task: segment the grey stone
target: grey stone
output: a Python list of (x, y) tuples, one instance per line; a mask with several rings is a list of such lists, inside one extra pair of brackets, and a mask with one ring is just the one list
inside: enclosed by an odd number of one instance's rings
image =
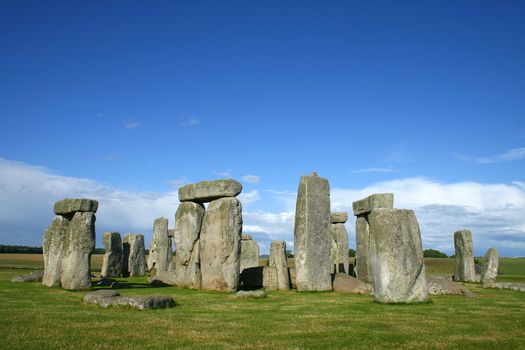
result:
[(114, 289), (118, 289), (131, 288), (131, 286), (130, 285), (125, 283), (121, 283), (114, 279), (108, 278), (103, 278), (98, 281), (98, 282), (94, 284), (94, 286), (101, 287), (109, 287)]
[(286, 241), (272, 241), (270, 246), (269, 267), (271, 268), (275, 268), (276, 280), (276, 285), (271, 289), (284, 290), (290, 290), (291, 288), (290, 279), (287, 265), (286, 248)]
[(31, 274), (16, 276), (11, 279), (11, 282), (40, 282), (43, 280), (44, 274), (44, 270), (36, 270), (38, 271), (33, 271)]
[(205, 210), (202, 204), (190, 202), (181, 202), (176, 212), (175, 219), (177, 228), (174, 237), (176, 249), (175, 262), (175, 268), (176, 284), (182, 287), (196, 289), (200, 289), (201, 285), (200, 251), (200, 234)]
[(91, 256), (95, 246), (95, 214), (91, 212), (76, 212), (66, 229), (64, 236), (61, 279), (61, 284), (62, 288), (70, 290), (79, 290), (91, 288)]
[(296, 274), (296, 269), (291, 267), (287, 269), (290, 277), (291, 287), (293, 289), (297, 289)]
[(310, 176), (302, 176), (299, 184), (296, 207), (294, 235), (296, 279), (298, 291), (326, 291), (332, 289), (331, 280), (331, 268), (330, 255), (331, 245), (330, 222), (330, 190), (328, 181), (314, 173)]
[(73, 199), (67, 198), (60, 201), (56, 202), (54, 206), (54, 210), (55, 214), (60, 215), (72, 215), (77, 212), (89, 212), (96, 213), (98, 206), (98, 201), (95, 200), (82, 198), (78, 199)]
[(127, 261), (127, 265), (129, 276), (133, 277), (138, 276), (144, 276), (147, 268), (146, 263), (145, 255), (144, 236), (141, 234), (128, 234), (124, 236), (123, 245), (123, 249), (124, 253), (123, 260)]
[(263, 268), (263, 287), (267, 290), (277, 290), (279, 289), (278, 280), (277, 269), (274, 267), (267, 266)]
[(368, 220), (370, 227), (370, 256), (374, 293), (376, 301), (387, 303), (401, 303), (422, 302), (428, 300), (428, 293), (420, 231), (416, 216), (412, 210), (396, 209), (373, 209), (368, 216)]
[(374, 194), (367, 197), (363, 199), (353, 202), (353, 211), (355, 216), (362, 215), (370, 213), (372, 209), (377, 208), (385, 208), (389, 209), (393, 208), (394, 197), (392, 193), (383, 193), (379, 194)]
[(43, 242), (44, 275), (42, 281), (43, 285), (49, 287), (60, 287), (64, 237), (65, 232), (69, 224), (69, 220), (61, 216), (55, 216), (51, 224), (44, 233)]
[(244, 234), (244, 232), (241, 236), (241, 240), (252, 240), (252, 235), (250, 234)]
[(234, 197), (240, 194), (242, 190), (242, 186), (238, 181), (231, 179), (221, 179), (223, 180), (208, 181), (204, 181), (193, 184), (190, 184), (179, 188), (179, 199), (181, 202), (190, 201), (200, 203), (210, 202), (214, 200), (226, 197)]
[(173, 229), (169, 229), (168, 232), (168, 236), (171, 238), (175, 237), (175, 231), (177, 230)]
[(480, 281), (483, 285), (487, 285), (496, 282), (496, 278), (498, 274), (499, 260), (499, 254), (495, 247), (491, 247), (487, 252), (485, 256), (484, 263), (480, 277)]
[(84, 302), (93, 304), (97, 304), (102, 300), (108, 298), (110, 298), (121, 295), (118, 291), (113, 290), (103, 289), (104, 290), (99, 290), (92, 292), (87, 293), (83, 298)]
[(428, 276), (427, 279), (427, 283), (429, 294), (434, 295), (463, 295), (469, 297), (476, 297), (467, 287), (460, 283), (452, 281), (445, 276)]
[(331, 251), (330, 257), (332, 269), (331, 273), (349, 273), (349, 249), (348, 234), (345, 225), (342, 223), (331, 223), (331, 234), (332, 238)]
[(335, 212), (331, 213), (331, 223), (334, 224), (341, 223), (343, 224), (347, 222), (348, 218), (348, 214), (345, 212)]
[(267, 294), (262, 290), (257, 290), (245, 291), (241, 290), (243, 291), (239, 291), (234, 295), (238, 298), (266, 298)]
[(525, 283), (521, 283), (503, 282), (495, 282), (493, 283), (486, 283), (483, 285), (483, 289), (484, 288), (507, 289), (516, 291), (525, 292)]
[(259, 267), (254, 267), (243, 269), (240, 275), (240, 280), (243, 288), (263, 288), (263, 274), (264, 266), (257, 266)]
[(472, 235), (469, 230), (462, 230), (454, 233), (455, 257), (455, 273), (454, 277), (455, 281), (472, 282), (476, 282), (474, 257), (473, 256), (473, 248)]
[(138, 310), (155, 309), (160, 309), (172, 307), (176, 305), (175, 301), (172, 297), (166, 296), (121, 296), (117, 291), (109, 290), (100, 290), (98, 291), (89, 293), (84, 296), (83, 301), (90, 304), (97, 304), (104, 308), (107, 308), (111, 306), (129, 306)]
[(366, 216), (358, 216), (356, 219), (356, 249), (355, 266), (354, 270), (357, 278), (362, 281), (366, 283), (372, 283), (372, 275), (370, 261), (370, 228)]
[(105, 247), (105, 253), (103, 257), (103, 262), (101, 270), (101, 275), (103, 278), (108, 277), (118, 277), (121, 275), (122, 269), (123, 252), (122, 249), (122, 241), (120, 233), (116, 232), (105, 232), (103, 235), (103, 243)]
[[(240, 268), (241, 274), (244, 269), (259, 266), (259, 246), (256, 241), (251, 239), (247, 240), (242, 238), (241, 243), (241, 251), (240, 264)], [(249, 234), (248, 236), (252, 237)]]
[(240, 267), (240, 246), (242, 227), (242, 211), (241, 202), (235, 198), (221, 198), (210, 203), (204, 216), (200, 237), (202, 288), (204, 289), (228, 291), (236, 291), (239, 283)]
[(154, 220), (153, 235), (148, 257), (148, 270), (152, 270), (155, 269), (156, 273), (168, 271), (173, 258), (172, 245), (172, 240), (168, 234), (168, 219), (162, 217)]
[(373, 290), (371, 284), (362, 282), (358, 279), (348, 275), (345, 273), (336, 273), (333, 284), (333, 292), (343, 293), (366, 294), (372, 294)]
[(164, 272), (159, 272), (155, 274), (156, 275), (148, 277), (148, 282), (154, 285), (175, 285), (176, 283), (176, 278), (175, 271), (162, 271)]

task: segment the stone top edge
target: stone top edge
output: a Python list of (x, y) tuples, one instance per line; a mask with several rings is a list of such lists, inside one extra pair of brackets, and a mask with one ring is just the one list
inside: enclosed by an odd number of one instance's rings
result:
[(369, 213), (372, 209), (379, 208), (393, 209), (394, 195), (393, 193), (377, 193), (356, 201), (352, 203), (353, 212), (355, 216), (362, 215)]

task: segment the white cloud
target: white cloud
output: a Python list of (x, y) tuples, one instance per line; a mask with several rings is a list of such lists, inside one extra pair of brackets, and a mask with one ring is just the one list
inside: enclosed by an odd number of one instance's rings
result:
[(260, 177), (256, 175), (245, 175), (244, 177), (243, 175), (243, 180), (248, 183), (259, 183), (260, 181)]
[(240, 201), (241, 201), (243, 205), (250, 204), (260, 200), (261, 198), (257, 190), (253, 190), (249, 192), (241, 193), (238, 197)]
[(519, 148), (511, 149), (502, 154), (494, 156), (488, 157), (481, 157), (476, 159), (476, 163), (485, 164), (505, 162), (513, 161), (518, 160), (525, 159), (525, 147), (521, 147)]
[(124, 128), (131, 130), (133, 130), (141, 126), (141, 123), (137, 120), (131, 120), (123, 123)]
[(181, 121), (180, 126), (186, 127), (190, 127), (195, 126), (201, 124), (201, 121), (194, 117), (189, 117), (191, 118), (186, 118)]

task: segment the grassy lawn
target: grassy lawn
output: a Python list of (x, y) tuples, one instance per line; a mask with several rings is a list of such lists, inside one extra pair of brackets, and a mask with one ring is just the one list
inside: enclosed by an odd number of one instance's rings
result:
[[(124, 308), (105, 309), (81, 303), (84, 292), (70, 292), (55, 288), (45, 288), (39, 283), (10, 283), (11, 277), (29, 270), (0, 267), (0, 349), (185, 349), (327, 349), (369, 348), (424, 349), (523, 349), (525, 345), (525, 293), (506, 290), (485, 290), (474, 284), (468, 286), (479, 297), (469, 298), (458, 296), (433, 296), (430, 303), (417, 305), (386, 305), (375, 303), (370, 296), (337, 294), (332, 292), (322, 293), (270, 292), (267, 299), (236, 299), (228, 293), (189, 290), (172, 287), (151, 287), (144, 278), (127, 278), (119, 280), (133, 283), (134, 288), (120, 290), (122, 295), (156, 294), (173, 296), (177, 302), (176, 308), (164, 310), (140, 311)], [(522, 272), (518, 263), (511, 262), (508, 269), (517, 275)], [(17, 263), (35, 264), (34, 260)], [(447, 274), (449, 267), (441, 267)], [(10, 257), (10, 264), (16, 260)]]

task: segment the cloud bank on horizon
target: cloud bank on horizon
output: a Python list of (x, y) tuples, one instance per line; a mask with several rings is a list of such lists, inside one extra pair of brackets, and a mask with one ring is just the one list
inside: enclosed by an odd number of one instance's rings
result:
[[(361, 188), (347, 188), (335, 187), (331, 189), (331, 199), (332, 211), (348, 211), (350, 218), (347, 226), (350, 236), (350, 245), (355, 246), (354, 222), (352, 214), (352, 202), (374, 193), (393, 192), (395, 197), (394, 207), (414, 209), (420, 225), (424, 247), (437, 249), (453, 253), (453, 231), (464, 228), (472, 229), (475, 253), (481, 256), (490, 246), (495, 246), (505, 256), (525, 256), (525, 183), (517, 182), (492, 184), (475, 182), (442, 183), (422, 177), (409, 177), (375, 183)], [(97, 244), (101, 246), (101, 233), (105, 231), (144, 233), (148, 246), (151, 239), (153, 220), (161, 216), (168, 218), (172, 228), (174, 214), (179, 203), (177, 190), (162, 192), (135, 192), (121, 189), (91, 179), (62, 176), (46, 168), (16, 161), (0, 158), (0, 244), (40, 245), (43, 232), (53, 217), (53, 203), (65, 197), (87, 197), (99, 200), (99, 210), (97, 214)], [(289, 249), (293, 249), (293, 232), (296, 189), (278, 190), (257, 188), (242, 193), (239, 198), (243, 204), (243, 232), (252, 233), (261, 246), (262, 253), (267, 253), (272, 239), (286, 240)], [(259, 204), (269, 200), (278, 203), (273, 211), (262, 210)], [(260, 186), (259, 177), (255, 175), (246, 175), (243, 181)]]

